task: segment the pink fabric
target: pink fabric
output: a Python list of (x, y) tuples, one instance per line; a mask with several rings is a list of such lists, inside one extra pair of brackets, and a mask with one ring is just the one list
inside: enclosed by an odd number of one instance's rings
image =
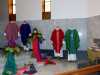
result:
[(33, 55), (36, 57), (37, 61), (37, 62), (41, 62), (42, 60), (39, 50), (39, 42), (38, 35), (34, 35), (33, 42), (32, 40), (32, 45)]
[(21, 68), (17, 71), (16, 75), (24, 75), (22, 74), (26, 71), (28, 71), (28, 66), (26, 66)]
[(16, 23), (10, 23), (6, 26), (5, 31), (7, 40), (16, 40), (18, 37), (18, 27)]

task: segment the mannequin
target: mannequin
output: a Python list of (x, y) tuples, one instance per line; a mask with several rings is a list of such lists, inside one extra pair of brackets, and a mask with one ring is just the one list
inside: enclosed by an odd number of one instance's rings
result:
[(24, 49), (24, 50), (28, 50), (27, 44), (27, 40), (30, 35), (31, 37), (31, 28), (29, 24), (25, 21), (21, 24), (20, 29), (21, 39)]
[(5, 29), (4, 36), (6, 36), (6, 37), (8, 41), (8, 46), (13, 47), (17, 46), (16, 45), (16, 42), (15, 42), (17, 39), (19, 34), (19, 30), (17, 25), (15, 21), (10, 21), (7, 25)]
[[(63, 44), (64, 34), (63, 30), (59, 28), (61, 27), (57, 26), (56, 27), (53, 31), (51, 35), (51, 40), (54, 50), (55, 56), (59, 56), (63, 57), (62, 50), (61, 49)], [(62, 54), (62, 55), (61, 56), (61, 54)]]
[(35, 29), (34, 27), (32, 37), (33, 38), (32, 41), (32, 46), (33, 54), (37, 60), (38, 63), (41, 63), (42, 61), (42, 59), (39, 48), (40, 38), (42, 38), (41, 33), (39, 33), (39, 32), (36, 27)]

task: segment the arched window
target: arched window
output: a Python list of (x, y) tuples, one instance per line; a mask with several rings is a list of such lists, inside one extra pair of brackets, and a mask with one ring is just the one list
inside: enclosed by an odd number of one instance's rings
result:
[(42, 19), (45, 20), (51, 19), (51, 0), (42, 0)]
[(16, 0), (8, 0), (8, 11), (9, 17), (9, 21), (14, 20), (16, 20)]

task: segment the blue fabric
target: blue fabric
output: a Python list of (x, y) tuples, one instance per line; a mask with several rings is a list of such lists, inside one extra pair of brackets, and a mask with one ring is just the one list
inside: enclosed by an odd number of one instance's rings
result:
[(22, 24), (20, 28), (21, 40), (24, 46), (25, 45), (27, 44), (27, 40), (29, 36), (30, 32), (31, 34), (31, 29), (29, 24), (27, 22), (26, 24)]

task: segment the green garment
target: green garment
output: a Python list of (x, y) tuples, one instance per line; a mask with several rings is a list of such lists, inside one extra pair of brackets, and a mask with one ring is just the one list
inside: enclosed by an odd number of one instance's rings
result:
[(77, 50), (79, 46), (79, 40), (80, 42), (79, 37), (77, 30), (76, 29), (72, 30), (68, 29), (65, 33), (65, 36), (66, 48), (67, 49), (69, 54), (76, 54)]
[(2, 75), (15, 75), (17, 70), (17, 69), (15, 61), (14, 54), (11, 52), (10, 51), (7, 55), (7, 58), (6, 63), (4, 67), (4, 71), (3, 71)]
[(78, 49), (80, 45), (80, 41), (78, 32), (75, 28), (73, 31), (74, 33), (74, 37), (73, 35), (74, 41), (74, 45), (76, 49)]
[(68, 49), (69, 51), (70, 47), (70, 38), (71, 30), (69, 28), (65, 33), (65, 35), (64, 39), (66, 43), (66, 49)]

